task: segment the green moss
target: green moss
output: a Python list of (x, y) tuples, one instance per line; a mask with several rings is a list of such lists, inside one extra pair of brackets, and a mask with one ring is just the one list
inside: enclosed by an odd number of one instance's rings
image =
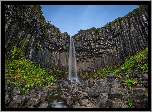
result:
[[(130, 68), (134, 66), (135, 63), (142, 61), (142, 59), (148, 56), (148, 48), (147, 46), (144, 50), (138, 53), (134, 56), (131, 56), (126, 59), (124, 63), (124, 64), (121, 65), (116, 67), (117, 66), (113, 67), (106, 67), (100, 70), (97, 70), (93, 75), (94, 78), (98, 78), (100, 77), (104, 78), (108, 76), (110, 74), (118, 74), (122, 72), (127, 72)], [(148, 63), (141, 65), (139, 65), (139, 68), (144, 69), (148, 69)]]
[[(9, 76), (9, 78), (13, 78), (14, 80), (15, 81), (7, 80), (7, 82), (16, 86), (17, 87), (23, 85), (21, 86), (25, 86), (25, 88), (29, 88), (35, 85), (36, 86), (41, 86), (45, 83), (49, 84), (48, 85), (48, 87), (52, 85), (56, 80), (56, 79), (53, 75), (49, 73), (44, 69), (37, 65), (33, 64), (34, 63), (30, 60), (23, 57), (21, 57), (18, 59), (16, 59), (13, 55), (17, 56), (15, 54), (19, 52), (17, 47), (14, 47), (15, 51), (14, 49), (12, 53), (13, 58), (10, 60), (5, 60), (5, 68), (6, 72), (5, 76), (6, 80)], [(25, 93), (26, 89), (23, 89), (24, 93)]]

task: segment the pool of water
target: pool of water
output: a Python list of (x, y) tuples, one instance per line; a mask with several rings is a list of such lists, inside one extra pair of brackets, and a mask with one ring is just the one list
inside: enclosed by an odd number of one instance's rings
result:
[(54, 91), (49, 93), (49, 100), (50, 98), (49, 103), (49, 107), (52, 108), (71, 108), (73, 107), (66, 104), (66, 100), (65, 99), (61, 97), (61, 92), (64, 91), (69, 91), (67, 89), (63, 88), (58, 88)]

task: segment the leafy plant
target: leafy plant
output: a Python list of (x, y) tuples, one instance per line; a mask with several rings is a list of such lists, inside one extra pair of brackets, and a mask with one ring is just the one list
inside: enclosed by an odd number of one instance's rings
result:
[(19, 87), (21, 85), (20, 82), (16, 81), (12, 82), (14, 81), (7, 80), (9, 83), (15, 85), (15, 87)]
[(99, 80), (94, 80), (95, 85), (98, 81)]
[(28, 93), (28, 89), (26, 88), (21, 89), (23, 90), (24, 94)]
[(145, 70), (148, 69), (148, 63), (144, 63), (146, 64), (139, 64), (138, 68)]
[[(119, 72), (120, 73), (124, 73), (126, 74), (126, 78), (129, 78), (131, 75), (133, 71), (128, 71), (130, 68), (134, 66), (136, 62), (140, 62), (143, 58), (147, 57), (148, 53), (148, 47), (147, 47), (142, 51), (137, 53), (136, 55), (128, 57), (122, 65), (118, 66), (110, 67), (106, 67), (102, 69), (95, 71), (93, 75), (93, 78), (96, 79), (100, 77), (104, 78), (108, 76), (110, 74), (116, 74), (117, 76), (117, 77), (121, 78), (120, 74), (118, 77)], [(148, 67), (148, 63), (147, 63), (143, 65), (138, 66), (140, 67), (139, 68), (143, 69), (147, 69)], [(132, 83), (129, 81), (133, 81), (130, 79), (130, 80), (128, 79), (126, 83), (130, 84), (129, 83), (129, 82)], [(85, 75), (80, 74), (83, 78), (84, 76)]]
[(137, 81), (133, 79), (126, 79), (128, 80), (123, 80), (123, 84), (127, 85), (129, 88), (130, 89), (132, 90), (134, 85), (138, 84), (137, 83)]
[(132, 106), (132, 103), (130, 99), (129, 98), (126, 102), (126, 103), (128, 106)]
[(24, 54), (20, 49), (15, 46), (13, 46), (12, 53), (11, 52), (11, 57), (12, 61), (14, 59), (21, 59), (24, 55)]
[(45, 88), (48, 88), (50, 86), (45, 86)]
[[(45, 83), (46, 83), (50, 84), (51, 82), (51, 86), (56, 80), (56, 79), (53, 75), (49, 74), (46, 70), (42, 68), (38, 65), (36, 65), (30, 60), (23, 57), (21, 58), (16, 59), (14, 56), (11, 60), (5, 60), (5, 70), (7, 71), (5, 75), (5, 78), (10, 77), (8, 78), (12, 78), (14, 79), (13, 81), (7, 80), (9, 83), (15, 85), (17, 87), (22, 85), (24, 87), (29, 88), (35, 85), (36, 86), (41, 86)], [(15, 55), (16, 52), (20, 53), (22, 51), (17, 51), (18, 48), (15, 45), (14, 47), (13, 54), (11, 54), (12, 56)], [(26, 91), (26, 89), (23, 90)], [(26, 85), (23, 85), (24, 84)]]

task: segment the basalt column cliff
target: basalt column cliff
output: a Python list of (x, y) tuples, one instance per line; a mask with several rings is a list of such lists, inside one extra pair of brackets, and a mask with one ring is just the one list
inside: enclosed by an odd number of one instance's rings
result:
[[(73, 36), (76, 53), (77, 64), (78, 74), (83, 73), (87, 71), (93, 72), (95, 70), (103, 68), (109, 66), (119, 65), (124, 62), (124, 61), (129, 55), (133, 55), (145, 48), (147, 44), (148, 32), (148, 6), (139, 6), (139, 7), (126, 15), (125, 17), (119, 18), (109, 23), (103, 27), (99, 28), (91, 28), (87, 30), (81, 30)], [(60, 68), (64, 70), (68, 70), (68, 61), (70, 41), (70, 37), (67, 32), (61, 34), (60, 30), (49, 22), (46, 22), (44, 17), (41, 11), (41, 7), (38, 5), (6, 5), (5, 8), (5, 59), (9, 58), (14, 46), (18, 47), (24, 52), (24, 56), (30, 59), (44, 68), (49, 69), (53, 67)]]
[(76, 34), (73, 37), (75, 41), (76, 52), (77, 62), (77, 66), (79, 74), (82, 73), (88, 72), (92, 72), (95, 70), (110, 66), (118, 65), (122, 64), (127, 57), (131, 55), (133, 55), (142, 50), (147, 46), (148, 34), (148, 6), (143, 7), (141, 5), (140, 7), (127, 14), (125, 17), (119, 18), (118, 18), (112, 22), (109, 23), (103, 27), (95, 29), (94, 27), (87, 30), (81, 30)]
[[(44, 17), (41, 11), (41, 7), (38, 5), (6, 5), (5, 10), (5, 58), (9, 58), (14, 46), (16, 46), (20, 48), (20, 50), (24, 52), (24, 56), (30, 59), (44, 68), (49, 69), (53, 67), (60, 68), (66, 70), (68, 69), (68, 61), (69, 43), (70, 37), (67, 32), (61, 33), (59, 29), (60, 28), (57, 28), (49, 22), (46, 22)], [(16, 56), (19, 55), (18, 53)]]

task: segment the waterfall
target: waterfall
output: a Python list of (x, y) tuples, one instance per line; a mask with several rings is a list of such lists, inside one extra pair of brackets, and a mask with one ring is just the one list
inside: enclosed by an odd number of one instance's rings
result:
[(75, 49), (73, 39), (74, 38), (70, 37), (70, 41), (69, 54), (69, 65), (68, 78), (71, 82), (78, 82), (79, 80), (78, 81), (77, 70), (76, 57), (75, 53)]

